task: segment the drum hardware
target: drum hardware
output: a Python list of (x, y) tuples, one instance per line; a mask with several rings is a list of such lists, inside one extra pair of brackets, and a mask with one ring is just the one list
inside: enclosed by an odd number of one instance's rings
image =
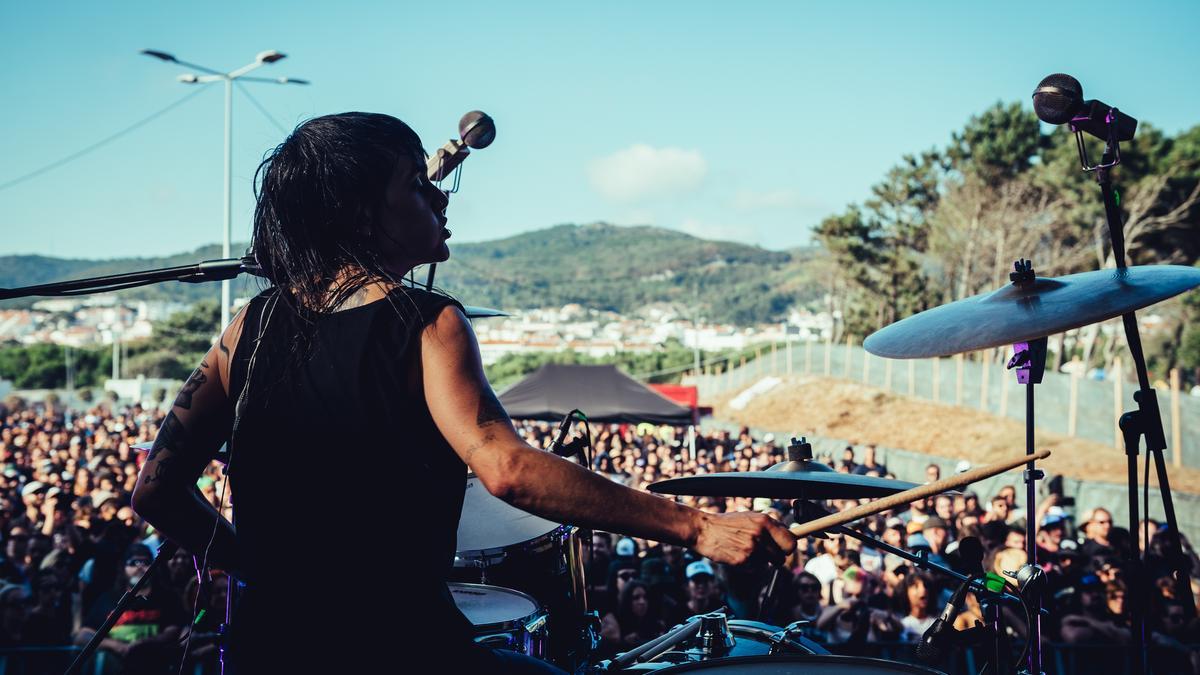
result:
[(784, 628), (761, 622), (727, 618), (727, 609), (723, 608), (714, 612), (695, 616), (661, 636), (599, 665), (598, 669), (604, 671), (633, 671), (658, 670), (677, 664), (704, 661), (719, 662), (730, 658), (751, 657), (764, 657), (770, 655), (825, 655), (829, 652), (817, 643), (796, 633), (811, 622), (797, 621)]
[[(608, 670), (624, 670), (644, 657), (648, 661), (669, 650), (697, 633), (701, 624), (702, 615), (692, 616), (687, 622), (676, 627), (664, 634), (614, 658), (601, 667)], [(726, 608), (722, 608), (716, 612), (724, 612)]]
[(713, 658), (727, 655), (736, 643), (729, 629), (725, 613), (711, 613), (702, 616), (698, 632), (696, 637), (701, 651), (705, 658)]
[(786, 653), (783, 648), (789, 641), (793, 639), (792, 634), (798, 632), (810, 626), (814, 623), (808, 620), (799, 620), (791, 623), (776, 633), (772, 634), (768, 640), (771, 646), (770, 655), (777, 655), (782, 653)]

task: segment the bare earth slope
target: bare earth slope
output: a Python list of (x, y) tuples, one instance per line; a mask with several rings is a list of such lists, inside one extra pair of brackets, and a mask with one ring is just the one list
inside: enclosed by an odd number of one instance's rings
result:
[[(741, 411), (728, 406), (734, 392), (711, 400), (717, 418), (753, 427), (838, 438), (925, 453), (941, 457), (966, 459), (976, 466), (1025, 454), (1024, 422), (966, 408), (914, 399), (844, 380), (809, 376), (792, 376), (768, 392), (755, 398)], [(1126, 483), (1126, 459), (1124, 453), (1109, 445), (1040, 431), (1036, 435), (1036, 447), (1051, 450), (1052, 456), (1041, 466), (1048, 472), (1081, 479)], [(1171, 489), (1200, 495), (1200, 470), (1189, 468), (1170, 468)], [(1151, 485), (1157, 485), (1152, 466)], [(1139, 464), (1139, 481), (1144, 468)]]

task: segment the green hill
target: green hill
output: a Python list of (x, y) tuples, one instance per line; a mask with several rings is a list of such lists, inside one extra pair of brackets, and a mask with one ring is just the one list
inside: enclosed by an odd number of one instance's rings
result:
[[(488, 242), (456, 243), (452, 240), (452, 259), (438, 268), (435, 284), (466, 303), (508, 309), (555, 307), (570, 303), (629, 314), (650, 303), (672, 303), (685, 310), (697, 305), (708, 320), (746, 324), (777, 320), (792, 306), (817, 299), (822, 286), (808, 263), (825, 255), (818, 249), (773, 251), (737, 243), (705, 240), (673, 230), (646, 226), (622, 227), (600, 223), (588, 225), (563, 225)], [(182, 264), (219, 257), (219, 248), (211, 245), (189, 253), (163, 258), (136, 258), (99, 261), (59, 259), (40, 256), (0, 256), (0, 286), (9, 287)], [(181, 284), (172, 282), (122, 292), (129, 297), (191, 301), (212, 295), (208, 284)], [(235, 282), (235, 294), (253, 294), (258, 280), (243, 278)], [(417, 271), (417, 281), (424, 281), (424, 269)], [(28, 305), (31, 300), (5, 302)]]

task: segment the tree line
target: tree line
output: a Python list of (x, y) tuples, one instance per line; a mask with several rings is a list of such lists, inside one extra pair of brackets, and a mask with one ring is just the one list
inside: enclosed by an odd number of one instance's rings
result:
[[(916, 312), (1004, 286), (1015, 259), (1030, 258), (1039, 276), (1058, 276), (1114, 265), (1100, 192), (1092, 175), (1081, 171), (1074, 136), (1064, 126), (1045, 133), (1034, 113), (1018, 103), (998, 103), (970, 119), (945, 147), (905, 156), (871, 188), (871, 197), (821, 221), (814, 232), (829, 254), (826, 282), (830, 309), (841, 312), (840, 333), (861, 337)], [(1196, 264), (1200, 256), (1200, 124), (1173, 136), (1142, 122), (1133, 141), (1122, 146), (1122, 163), (1113, 173), (1124, 217), (1128, 264)], [(1184, 367), (1194, 382), (1200, 368), (1200, 299), (1194, 291), (1181, 300), (1154, 307), (1169, 322), (1165, 338), (1147, 345), (1152, 368)], [(1075, 355), (1101, 368), (1111, 363), (1122, 339), (1107, 339), (1096, 325), (1052, 341), (1058, 362)], [(1092, 158), (1101, 156), (1097, 141), (1088, 151)]]

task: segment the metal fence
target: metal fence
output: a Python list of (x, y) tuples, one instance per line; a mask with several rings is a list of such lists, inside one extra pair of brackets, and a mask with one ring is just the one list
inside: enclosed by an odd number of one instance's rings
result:
[[(961, 355), (951, 358), (907, 360), (884, 359), (868, 354), (862, 347), (848, 341), (840, 344), (807, 342), (763, 346), (758, 357), (722, 368), (718, 366), (691, 378), (705, 396), (742, 388), (767, 375), (805, 374), (824, 375), (860, 382), (885, 390), (942, 403), (964, 406), (1023, 421), (1025, 416), (1025, 391), (1004, 365), (1007, 355), (994, 349), (974, 361)], [(1035, 386), (1035, 424), (1038, 429), (1107, 444), (1123, 452), (1123, 443), (1116, 421), (1122, 413), (1137, 408), (1132, 397), (1138, 385), (1130, 367), (1121, 368), (1119, 361), (1106, 380), (1101, 381), (1078, 374), (1047, 372), (1041, 384)], [(1160, 383), (1157, 393), (1168, 444), (1166, 459), (1176, 466), (1200, 467), (1200, 398), (1181, 390), (1177, 373)]]

